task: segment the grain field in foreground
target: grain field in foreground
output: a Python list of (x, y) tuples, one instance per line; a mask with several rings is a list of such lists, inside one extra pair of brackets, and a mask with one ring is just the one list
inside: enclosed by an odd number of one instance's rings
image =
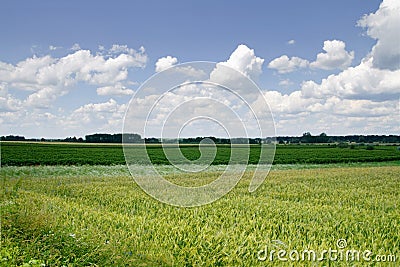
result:
[[(1, 207), (1, 251), (0, 266), (114, 266), (263, 266), (282, 264), (299, 266), (310, 265), (361, 266), (377, 264), (377, 255), (386, 255), (386, 261), (396, 255), (395, 262), (385, 262), (385, 266), (399, 264), (400, 250), (399, 232), (400, 166), (355, 167), (298, 169), (279, 169), (271, 171), (263, 185), (254, 193), (250, 194), (247, 189), (250, 180), (248, 173), (230, 193), (215, 203), (195, 208), (181, 208), (169, 206), (158, 202), (147, 195), (135, 184), (124, 166), (39, 166), (35, 167), (5, 167), (0, 169), (2, 187), (0, 203)], [(371, 251), (370, 261), (361, 258), (335, 260), (324, 255), (325, 259), (312, 261), (307, 254), (300, 254), (306, 250), (313, 250), (319, 253), (325, 250), (338, 249), (338, 240), (345, 241), (346, 246), (343, 250)], [(197, 179), (213, 180), (218, 174), (218, 169), (199, 176), (171, 173), (169, 180), (188, 184)], [(298, 259), (296, 253), (286, 254), (286, 262), (280, 260), (275, 252), (270, 258), (270, 251), (279, 249), (287, 251), (298, 251)]]

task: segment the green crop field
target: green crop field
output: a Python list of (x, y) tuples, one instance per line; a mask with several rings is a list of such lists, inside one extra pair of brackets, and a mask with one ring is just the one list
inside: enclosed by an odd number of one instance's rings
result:
[[(274, 164), (265, 181), (257, 191), (249, 194), (248, 187), (255, 165), (248, 165), (244, 176), (233, 190), (214, 203), (194, 208), (173, 207), (159, 202), (148, 195), (135, 183), (126, 166), (121, 145), (25, 143), (2, 142), (1, 147), (1, 182), (0, 209), (1, 229), (0, 266), (276, 266), (398, 266), (400, 258), (400, 189), (400, 153), (395, 146), (375, 146), (371, 151), (365, 146), (346, 148), (323, 145), (277, 145)], [(173, 183), (184, 186), (200, 186), (215, 180), (226, 167), (231, 151), (228, 146), (218, 146), (215, 160), (204, 173), (181, 173), (169, 164), (160, 145), (148, 145), (147, 150), (158, 171)], [(181, 146), (182, 153), (189, 159), (197, 159), (201, 153), (196, 145)], [(139, 161), (131, 169), (133, 176), (145, 175), (151, 167)], [(257, 163), (261, 146), (251, 146), (250, 163)]]
[[(9, 166), (38, 165), (114, 165), (125, 164), (125, 159), (121, 145), (79, 144), (72, 144), (30, 143), (2, 142), (1, 147), (1, 164)], [(335, 163), (368, 162), (396, 161), (400, 160), (400, 152), (396, 146), (374, 146), (372, 150), (367, 150), (367, 146), (362, 146), (356, 145), (353, 149), (349, 148), (340, 148), (333, 145), (277, 145), (274, 164), (318, 164)], [(147, 145), (147, 151), (153, 164), (169, 164), (161, 145)], [(226, 145), (218, 145), (216, 158), (212, 163), (213, 165), (228, 164), (230, 155), (230, 147)], [(200, 153), (197, 145), (183, 145), (181, 148), (182, 153), (190, 160), (198, 158)], [(259, 159), (260, 145), (250, 145), (249, 164), (257, 164)], [(140, 145), (133, 145), (129, 149), (133, 150), (137, 149)], [(137, 164), (143, 163), (139, 158)]]
[[(308, 169), (306, 164), (301, 169), (283, 165), (274, 167), (261, 187), (254, 193), (247, 192), (250, 171), (230, 193), (214, 203), (196, 208), (179, 208), (160, 203), (147, 195), (134, 183), (125, 166), (66, 166), (4, 167), (0, 169), (2, 187), (0, 203), (1, 209), (1, 266), (276, 266), (398, 266), (400, 254), (400, 209), (400, 166), (388, 166), (370, 163), (360, 167), (322, 165)], [(168, 177), (172, 181), (190, 186), (198, 180), (210, 181), (219, 175), (219, 169), (210, 169), (205, 175), (169, 173)], [(339, 250), (338, 239), (348, 244), (342, 250), (343, 259), (337, 260), (330, 258), (309, 260), (304, 251)], [(280, 261), (276, 253), (270, 258), (270, 251), (298, 251), (300, 256), (287, 261)], [(361, 252), (371, 251), (367, 258), (346, 258), (345, 254), (348, 250)], [(386, 259), (386, 265), (380, 265), (377, 259)], [(144, 172), (143, 167), (138, 166), (137, 173)], [(166, 174), (170, 167), (164, 166)]]

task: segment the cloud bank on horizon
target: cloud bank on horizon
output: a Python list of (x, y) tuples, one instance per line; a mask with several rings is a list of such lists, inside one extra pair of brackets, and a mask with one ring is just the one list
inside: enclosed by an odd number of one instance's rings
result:
[[(299, 56), (279, 55), (268, 62), (252, 47), (240, 43), (227, 59), (218, 63), (210, 79), (217, 82), (229, 79), (217, 70), (219, 65), (227, 66), (235, 69), (257, 82), (274, 115), (278, 135), (299, 135), (306, 130), (316, 134), (323, 132), (330, 134), (400, 134), (400, 2), (395, 0), (384, 0), (376, 11), (359, 18), (356, 26), (364, 30), (366, 35), (376, 41), (368, 53), (358, 62), (354, 62), (357, 51), (350, 51), (343, 40), (332, 38), (325, 40), (313, 58), (306, 59)], [(99, 46), (97, 50), (82, 49), (78, 43), (74, 43), (64, 55), (54, 56), (50, 53), (43, 55), (34, 55), (16, 63), (0, 62), (0, 135), (17, 134), (29, 137), (53, 137), (78, 136), (98, 132), (121, 133), (123, 118), (129, 99), (135, 92), (140, 83), (132, 78), (132, 72), (137, 73), (150, 68), (157, 73), (179, 63), (179, 58), (170, 54), (157, 59), (154, 67), (149, 65), (150, 57), (143, 46), (136, 49), (123, 45), (115, 44), (110, 47)], [(277, 88), (269, 88), (258, 82), (268, 69), (273, 75), (281, 80)], [(306, 79), (307, 73), (319, 72), (328, 73), (320, 80)], [(79, 98), (79, 87), (89, 91), (86, 98)], [(299, 85), (294, 82), (291, 75), (301, 76), (305, 77)], [(188, 87), (186, 94), (199, 95), (199, 90)], [(48, 51), (60, 51), (62, 47), (50, 45)], [(287, 45), (296, 46), (298, 41), (288, 38)], [(284, 91), (289, 86), (296, 86), (291, 92)], [(187, 133), (197, 137), (196, 131)], [(70, 106), (71, 101), (80, 104)], [(260, 99), (253, 99), (257, 103)]]

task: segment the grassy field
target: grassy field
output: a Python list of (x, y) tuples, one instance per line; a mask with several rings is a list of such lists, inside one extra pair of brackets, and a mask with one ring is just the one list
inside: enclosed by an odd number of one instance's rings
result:
[[(252, 194), (247, 191), (254, 165), (249, 165), (243, 179), (230, 193), (212, 204), (194, 208), (179, 208), (160, 203), (144, 193), (133, 180), (126, 166), (121, 145), (25, 143), (2, 142), (1, 147), (1, 162), (0, 175), (2, 187), (0, 200), (1, 235), (0, 266), (271, 266), (275, 265), (300, 266), (330, 265), (339, 266), (381, 266), (378, 257), (385, 257), (385, 266), (397, 266), (400, 258), (399, 222), (400, 184), (400, 153), (395, 146), (375, 146), (371, 151), (365, 146), (346, 148), (323, 145), (287, 145), (277, 146), (273, 168), (263, 185)], [(149, 145), (146, 150), (155, 166), (171, 182), (184, 186), (199, 186), (215, 180), (225, 168), (232, 150), (227, 146), (218, 146), (216, 157), (205, 173), (181, 173), (169, 164), (160, 145)], [(326, 255), (320, 260), (323, 250), (338, 250), (338, 239), (348, 243), (341, 251), (342, 258), (338, 261)], [(186, 145), (180, 149), (188, 159), (197, 159), (200, 155), (198, 146)], [(345, 258), (348, 250), (361, 252), (371, 251), (370, 260)], [(278, 250), (299, 252), (299, 259), (281, 261), (277, 255)], [(139, 160), (133, 171), (133, 175), (145, 175), (150, 167)], [(261, 147), (253, 144), (248, 162), (257, 163)], [(302, 252), (309, 250), (317, 252), (316, 260), (310, 260)]]
[[(1, 142), (1, 162), (2, 166), (45, 165), (118, 165), (125, 164), (125, 159), (121, 145), (77, 144), (69, 144), (33, 143)], [(374, 146), (374, 150), (367, 150), (367, 145), (361, 146), (357, 145), (352, 148), (340, 148), (333, 145), (277, 145), (276, 150), (274, 164), (319, 164), (334, 163), (367, 162), (400, 161), (400, 152), (396, 146)], [(169, 163), (160, 145), (148, 145), (147, 151), (152, 163), (157, 164), (170, 164)], [(223, 145), (217, 146), (217, 153), (212, 165), (228, 164), (231, 150), (229, 146)], [(197, 145), (185, 145), (180, 148), (182, 152), (188, 159), (193, 160), (201, 156)], [(259, 159), (260, 149), (260, 145), (252, 145), (250, 151), (249, 164), (257, 164)], [(129, 149), (135, 150), (140, 146), (133, 146)], [(144, 164), (139, 158), (137, 164)]]
[[(398, 266), (400, 254), (400, 208), (400, 166), (393, 166), (389, 163), (365, 163), (361, 164), (318, 165), (276, 165), (260, 188), (251, 195), (247, 190), (249, 182), (249, 172), (231, 192), (213, 204), (194, 208), (177, 208), (160, 203), (148, 196), (134, 183), (125, 166), (66, 166), (4, 167), (0, 169), (2, 187), (0, 203), (1, 209), (1, 266), (82, 266), (271, 266), (275, 265), (298, 266)], [(343, 250), (373, 251), (370, 260), (325, 260), (313, 262), (306, 259), (284, 262), (279, 260), (276, 253), (272, 260), (263, 258), (264, 252), (281, 249), (303, 251), (307, 249), (318, 252), (338, 248), (337, 242), (344, 238), (348, 244)], [(171, 181), (187, 185), (195, 184), (198, 179), (210, 181), (220, 173), (219, 166), (211, 167), (205, 175), (191, 175), (175, 173), (166, 165), (163, 170)], [(382, 265), (375, 261), (378, 255), (385, 255), (387, 261), (393, 255), (397, 256), (396, 261)], [(138, 166), (137, 174), (146, 170), (143, 166)]]

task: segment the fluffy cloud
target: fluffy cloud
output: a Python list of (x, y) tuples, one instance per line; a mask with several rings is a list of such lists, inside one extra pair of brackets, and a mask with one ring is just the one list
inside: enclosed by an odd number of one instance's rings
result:
[(23, 109), (15, 110), (11, 112), (1, 112), (0, 121), (0, 129), (3, 134), (20, 134), (32, 137), (61, 138), (71, 136), (83, 136), (89, 133), (97, 133), (101, 132), (114, 133), (120, 133), (122, 129), (122, 121), (126, 108), (126, 104), (119, 104), (112, 98), (105, 102), (95, 103), (89, 103), (81, 106), (68, 113), (61, 109), (57, 112), (48, 112), (41, 109), (35, 109), (29, 110)]
[(351, 63), (354, 58), (354, 51), (348, 52), (345, 49), (345, 44), (343, 41), (335, 40), (328, 40), (324, 42), (323, 49), (326, 53), (318, 53), (316, 61), (310, 63), (308, 60), (300, 58), (295, 56), (290, 58), (286, 55), (282, 55), (282, 56), (274, 59), (268, 64), (268, 68), (275, 69), (281, 74), (288, 73), (292, 72), (301, 68), (305, 68), (309, 67), (327, 70), (336, 69), (344, 69), (348, 67)]
[[(115, 100), (111, 98), (107, 102), (97, 103), (92, 103), (86, 104), (76, 109), (70, 114), (61, 118), (58, 123), (64, 127), (74, 130), (78, 129), (84, 133), (95, 132), (121, 132), (122, 128), (122, 119), (126, 109), (126, 104), (118, 104)], [(82, 125), (84, 126), (82, 129)]]
[(98, 87), (96, 91), (98, 95), (131, 95), (135, 92), (133, 90), (129, 89), (120, 83), (115, 84), (117, 85), (111, 86)]
[(295, 40), (293, 39), (290, 40), (286, 43), (290, 45), (291, 45), (295, 44)]
[(115, 100), (111, 98), (108, 102), (100, 103), (93, 103), (87, 104), (75, 110), (74, 113), (78, 114), (95, 113), (99, 112), (100, 113), (104, 112), (109, 113), (111, 113), (117, 111), (120, 107)]
[[(70, 109), (74, 107), (74, 103), (55, 107), (55, 103), (63, 103), (57, 99), (67, 94), (78, 85), (86, 89), (96, 86), (98, 95), (132, 95), (133, 91), (126, 87), (132, 83), (128, 81), (128, 71), (133, 68), (143, 68), (148, 60), (143, 47), (135, 50), (124, 45), (113, 45), (108, 51), (104, 48), (97, 53), (87, 50), (82, 50), (75, 44), (73, 51), (62, 57), (54, 57), (50, 55), (30, 57), (15, 64), (11, 64), (0, 61), (0, 131), (6, 134), (22, 134), (30, 136), (59, 137), (70, 135), (83, 135), (91, 131), (120, 132), (121, 125), (126, 106), (118, 104), (113, 98), (104, 103), (87, 104), (71, 111)], [(87, 96), (86, 92), (80, 94)], [(56, 47), (49, 47), (50, 50)]]
[(127, 80), (129, 68), (144, 67), (147, 61), (147, 55), (142, 47), (137, 51), (126, 46), (118, 45), (113, 45), (106, 55), (98, 54), (94, 55), (90, 50), (79, 50), (60, 58), (54, 58), (49, 55), (38, 57), (34, 56), (18, 63), (16, 65), (0, 62), (0, 81), (6, 84), (9, 89), (32, 91), (34, 92), (26, 99), (25, 104), (37, 107), (48, 107), (57, 97), (67, 94), (71, 87), (80, 82), (99, 86), (98, 94), (132, 94), (131, 90), (125, 88), (123, 84)]
[(38, 57), (34, 56), (31, 58), (29, 58), (16, 64), (15, 66), (4, 62), (0, 62), (0, 81), (6, 84), (11, 88), (13, 87), (17, 88), (21, 90), (26, 90), (30, 91), (33, 90), (37, 90), (41, 88), (40, 80), (37, 76), (40, 69), (45, 68), (50, 65), (54, 64), (55, 59), (50, 56)]
[(108, 86), (98, 87), (96, 91), (98, 95), (114, 95), (118, 96), (127, 95), (133, 95), (133, 90), (127, 88), (120, 83), (115, 84), (117, 85), (111, 86), (113, 85)]
[(400, 70), (395, 71), (383, 70), (372, 67), (372, 58), (363, 61), (359, 66), (351, 67), (336, 75), (331, 75), (324, 79), (319, 85), (313, 81), (307, 81), (302, 84), (301, 91), (305, 97), (323, 98), (331, 96), (337, 96), (342, 98), (359, 99), (378, 99), (385, 100), (399, 97), (400, 93)]
[[(334, 96), (323, 98), (313, 98), (305, 97), (301, 91), (295, 91), (290, 94), (283, 94), (277, 91), (268, 91), (263, 94), (270, 106), (275, 118), (278, 135), (290, 133), (299, 134), (306, 131), (310, 131), (315, 134), (323, 132), (327, 132), (330, 134), (344, 134), (342, 133), (362, 134), (391, 133), (400, 131), (400, 125), (397, 123), (399, 119), (399, 104), (398, 100), (387, 100), (383, 101), (377, 100), (355, 99), (345, 99)], [(262, 114), (257, 115), (262, 116)]]
[[(400, 126), (398, 122), (400, 118), (400, 55), (398, 35), (400, 31), (400, 14), (399, 10), (400, 2), (384, 0), (376, 12), (365, 16), (358, 22), (359, 26), (366, 27), (368, 35), (377, 40), (370, 53), (357, 66), (349, 67), (354, 56), (353, 52), (346, 52), (344, 43), (340, 41), (325, 41), (324, 46), (325, 53), (318, 54), (316, 61), (310, 64), (311, 67), (324, 69), (339, 68), (343, 69), (340, 73), (330, 75), (319, 83), (310, 80), (302, 83), (300, 90), (287, 95), (274, 91), (266, 92), (265, 96), (269, 102), (276, 119), (277, 133), (300, 133), (306, 131), (311, 131), (315, 134), (322, 132), (333, 134), (351, 133), (356, 134), (374, 134), (379, 133), (392, 134), (400, 131)], [(285, 59), (284, 64), (289, 62)], [(286, 65), (282, 64), (284, 70)]]
[(224, 62), (217, 63), (217, 67), (218, 69), (218, 64), (226, 66), (235, 69), (252, 79), (257, 79), (262, 72), (262, 66), (265, 60), (256, 56), (254, 50), (246, 46), (246, 45), (240, 44), (230, 56), (228, 60)]
[(368, 15), (365, 15), (362, 19), (357, 22), (359, 26), (367, 28), (367, 34), (372, 38), (377, 40), (377, 42), (373, 48), (370, 55), (373, 59), (373, 66), (377, 68), (395, 70), (400, 68), (400, 42), (399, 38), (400, 30), (400, 1), (396, 0), (384, 0), (377, 11)]
[(361, 118), (372, 117), (377, 117), (386, 116), (396, 114), (395, 110), (399, 108), (397, 101), (391, 100), (383, 101), (351, 99), (342, 99), (336, 96), (332, 96), (325, 99), (308, 99), (312, 104), (308, 106), (305, 110), (314, 114), (320, 113), (326, 115), (337, 115), (351, 117), (357, 117)]
[(9, 95), (6, 83), (0, 83), (0, 114), (3, 112), (11, 112), (20, 109), (22, 102), (21, 100), (17, 99), (10, 94)]
[[(235, 94), (228, 90), (223, 90), (219, 87), (208, 84), (187, 84), (164, 93), (160, 98), (158, 95), (153, 95), (151, 90), (147, 95), (137, 98), (133, 98), (127, 111), (128, 121), (124, 126), (126, 131), (133, 132), (137, 132), (145, 136), (159, 136), (163, 135), (170, 138), (177, 137), (184, 128), (186, 133), (193, 135), (204, 133), (221, 136), (226, 134), (221, 126), (216, 127), (218, 131), (214, 131), (205, 124), (200, 123), (202, 130), (198, 128), (193, 128), (192, 120), (195, 122), (201, 121), (204, 123), (211, 120), (206, 119), (212, 117), (215, 122), (211, 124), (215, 126), (219, 125), (215, 121), (220, 122), (231, 135), (236, 136), (246, 136), (243, 126), (256, 129), (250, 133), (256, 135), (257, 125), (253, 117), (245, 116), (251, 111), (244, 101)], [(265, 112), (265, 100), (260, 109)]]
[(166, 57), (159, 58), (155, 64), (155, 70), (157, 73), (168, 69), (174, 66), (176, 67), (171, 69), (169, 69), (171, 75), (173, 73), (172, 72), (181, 74), (185, 77), (195, 77), (199, 79), (199, 80), (208, 78), (207, 77), (205, 72), (201, 69), (195, 69), (193, 66), (185, 64), (181, 64), (180, 66), (176, 66), (179, 60), (175, 57), (170, 56), (166, 56)]
[[(109, 54), (114, 54), (112, 55), (119, 54), (128, 54), (134, 56), (138, 53), (135, 49), (131, 48), (130, 49), (127, 45), (123, 45), (115, 44), (108, 50)], [(139, 49), (139, 53), (143, 54), (145, 53), (145, 49), (142, 45)]]
[[(376, 12), (364, 16), (357, 24), (367, 28), (368, 35), (378, 40), (370, 53), (357, 66), (348, 68), (336, 75), (331, 75), (324, 79), (318, 84), (313, 81), (307, 81), (302, 84), (301, 89), (302, 94), (308, 98), (324, 98), (337, 97), (341, 99), (360, 100), (372, 100), (379, 102), (393, 100), (399, 101), (400, 93), (400, 60), (400, 55), (398, 35), (400, 31), (400, 2), (396, 1), (384, 0)], [(336, 43), (335, 48), (340, 47), (341, 54), (345, 54), (344, 44)], [(326, 42), (324, 48), (329, 56), (329, 50), (325, 49)], [(394, 114), (398, 114), (398, 111), (393, 110)]]
[(215, 67), (209, 75), (209, 82), (220, 84), (241, 95), (247, 101), (252, 102), (258, 97), (258, 90), (254, 85), (253, 80), (257, 80), (262, 71), (262, 66), (264, 59), (256, 56), (253, 49), (251, 49), (244, 45), (239, 45), (235, 51), (231, 55), (227, 61), (217, 63)]
[(269, 104), (271, 109), (274, 114), (301, 114), (308, 111), (308, 107), (317, 102), (315, 99), (308, 98), (304, 98), (300, 91), (295, 91), (290, 94), (283, 94), (277, 91), (268, 91), (263, 94), (265, 98)]
[(159, 58), (155, 64), (155, 71), (158, 72), (162, 71), (173, 66), (173, 65), (177, 64), (178, 61), (176, 57), (168, 56), (160, 58)]
[(56, 89), (57, 88), (49, 87), (44, 87), (36, 92), (28, 96), (28, 97), (24, 103), (29, 107), (42, 108), (49, 108), (52, 103), (60, 96), (66, 93), (65, 91), (61, 91)]
[(297, 135), (309, 131), (313, 134), (319, 134), (323, 132), (327, 133), (330, 135), (357, 134), (393, 134), (399, 132), (400, 130), (399, 124), (396, 122), (397, 116), (393, 114), (385, 116), (375, 117), (361, 116), (363, 117), (353, 117), (326, 113), (322, 115), (319, 113), (311, 113), (310, 115), (304, 116), (280, 117), (276, 119), (276, 128), (278, 135), (292, 134)]
[(324, 42), (323, 49), (326, 53), (319, 53), (315, 62), (310, 63), (310, 67), (322, 69), (326, 70), (337, 69), (346, 69), (351, 63), (354, 58), (354, 51), (348, 52), (345, 49), (345, 44), (343, 41), (335, 40), (328, 40)]
[(282, 56), (273, 60), (268, 64), (268, 68), (275, 69), (281, 74), (286, 73), (292, 72), (297, 69), (301, 68), (305, 68), (309, 66), (309, 62), (307, 60), (297, 57), (293, 57), (289, 58), (286, 54)]
[(67, 87), (78, 82), (87, 82), (93, 84), (111, 84), (126, 79), (128, 68), (137, 67), (142, 67), (146, 64), (147, 58), (146, 54), (138, 53), (134, 55), (128, 54), (120, 54), (111, 58), (107, 58), (98, 55), (94, 55), (88, 50), (80, 50), (61, 58), (52, 58), (51, 56), (37, 57), (32, 57), (18, 63), (14, 66), (3, 62), (0, 66), (0, 80), (9, 83), (11, 87), (18, 87), (18, 89), (26, 90), (39, 89), (48, 86)]
[(395, 114), (399, 107), (397, 101), (387, 101), (379, 102), (381, 101), (363, 100), (340, 99), (336, 97), (331, 97), (326, 100), (326, 104), (332, 112), (331, 113), (333, 114), (351, 117), (379, 117), (388, 115)]

